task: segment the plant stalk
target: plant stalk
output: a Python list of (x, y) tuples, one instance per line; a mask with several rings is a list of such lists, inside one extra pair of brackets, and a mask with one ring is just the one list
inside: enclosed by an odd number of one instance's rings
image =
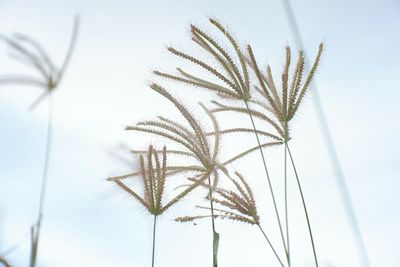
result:
[(313, 254), (316, 267), (318, 267), (318, 263), (315, 246), (310, 222), (308, 213), (304, 197), (302, 189), (298, 175), (291, 152), (287, 143), (285, 143), (285, 146), (289, 155), (293, 169), (295, 174), (298, 187), (301, 196), (304, 212), (306, 217), (309, 234), (312, 246)]
[(50, 91), (49, 95), (48, 118), (47, 127), (46, 142), (45, 155), (41, 188), (38, 216), (36, 223), (32, 227), (32, 238), (30, 263), (30, 267), (36, 267), (38, 249), (39, 245), (39, 240), (43, 214), (45, 200), (47, 188), (49, 167), (50, 165), (51, 148), (52, 140), (53, 129), (52, 106), (52, 94)]
[(287, 250), (287, 254), (288, 266), (290, 267), (291, 266), (290, 257), (290, 252), (289, 225), (288, 203), (288, 192), (287, 173), (287, 156), (286, 145), (287, 141), (285, 141), (284, 156), (284, 188), (285, 208), (285, 217), (286, 223), (285, 221), (286, 229), (286, 238)]
[(263, 229), (260, 224), (257, 224), (258, 227), (262, 233), (270, 247), (274, 253), (275, 255), (282, 267), (284, 267), (284, 265), (281, 260), (273, 246)]
[(272, 185), (268, 170), (264, 154), (262, 149), (260, 140), (257, 131), (253, 117), (250, 112), (249, 106), (247, 101), (245, 99), (244, 101), (249, 114), (251, 121), (252, 125), (256, 138), (263, 163), (264, 168), (267, 178), (268, 184), (272, 199), (276, 216), (278, 222), (280, 233), (284, 248), (286, 256), (289, 262), (288, 252), (284, 236), (281, 222), (277, 206), (273, 188)]
[(212, 187), (210, 175), (208, 175), (209, 190), (210, 204), (211, 216), (213, 239), (213, 247), (212, 245), (213, 251), (213, 267), (217, 267), (218, 265), (218, 261), (217, 256), (219, 241), (219, 234), (216, 232), (215, 227), (214, 208), (214, 206), (212, 198)]
[(152, 267), (154, 267), (155, 257), (155, 253), (156, 237), (156, 228), (157, 220), (157, 216), (158, 215), (154, 214), (153, 221), (153, 233), (152, 250)]

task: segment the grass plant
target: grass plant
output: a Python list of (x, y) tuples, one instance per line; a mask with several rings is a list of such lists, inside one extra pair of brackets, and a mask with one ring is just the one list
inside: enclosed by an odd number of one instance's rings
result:
[(40, 87), (43, 91), (31, 105), (30, 110), (36, 108), (48, 95), (48, 101), (49, 105), (48, 110), (47, 131), (46, 136), (45, 155), (42, 178), (40, 193), (39, 206), (37, 218), (31, 229), (31, 244), (30, 267), (37, 267), (37, 258), (45, 200), (47, 191), (48, 175), (50, 164), (53, 129), (53, 115), (52, 94), (59, 86), (72, 56), (78, 35), (79, 23), (79, 17), (75, 16), (72, 34), (66, 55), (60, 67), (56, 66), (48, 53), (39, 42), (27, 35), (18, 33), (13, 34), (11, 37), (0, 35), (0, 39), (4, 41), (12, 51), (14, 58), (24, 65), (29, 67), (37, 74), (9, 75), (0, 76), (0, 84), (13, 84)]

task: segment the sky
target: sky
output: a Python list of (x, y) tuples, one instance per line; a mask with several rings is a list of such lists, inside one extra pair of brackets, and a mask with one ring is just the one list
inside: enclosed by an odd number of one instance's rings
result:
[[(76, 267), (150, 266), (152, 219), (145, 210), (105, 179), (109, 176), (127, 173), (133, 168), (135, 160), (123, 147), (144, 149), (150, 144), (162, 144), (162, 140), (136, 133), (123, 131), (124, 126), (162, 114), (179, 119), (179, 114), (167, 101), (149, 89), (147, 84), (156, 78), (151, 74), (152, 69), (169, 70), (185, 64), (168, 53), (165, 48), (170, 45), (189, 52), (197, 53), (189, 34), (189, 24), (194, 23), (216, 35), (206, 17), (217, 17), (243, 45), (251, 43), (260, 63), (270, 64), (276, 75), (282, 70), (285, 45), (295, 46), (281, 0), (217, 1), (110, 1), (40, 0), (36, 1), (0, 0), (0, 33), (8, 35), (17, 32), (28, 34), (40, 42), (58, 63), (62, 63), (71, 33), (74, 15), (80, 14), (81, 24), (77, 46), (63, 81), (54, 95), (54, 130), (45, 213), (39, 253), (39, 266)], [(364, 239), (372, 267), (399, 267), (400, 212), (399, 147), (400, 127), (399, 118), (400, 76), (399, 49), (400, 2), (393, 0), (371, 1), (333, 1), (299, 0), (292, 3), (308, 56), (313, 58), (320, 42), (324, 42), (325, 48), (312, 90), (318, 90)], [(47, 99), (32, 112), (27, 108), (41, 92), (38, 88), (9, 85), (0, 87), (0, 255), (15, 245), (19, 246), (6, 256), (16, 266), (27, 266), (29, 258), (29, 228), (36, 219), (44, 154), (48, 107)], [(319, 125), (312, 98), (309, 94), (293, 122), (291, 146), (303, 184), (321, 266), (344, 267), (351, 266), (364, 267), (361, 263)], [(209, 220), (199, 221), (197, 225), (175, 223), (174, 217), (198, 213), (194, 206), (203, 193), (198, 191), (170, 210), (158, 222), (156, 266), (211, 266), (211, 241)], [(220, 266), (279, 266), (256, 227), (224, 220), (216, 223), (221, 236), (219, 256)], [(280, 243), (258, 153), (242, 160), (233, 168), (245, 174), (254, 190), (263, 226), (273, 242)], [(313, 266), (311, 249), (293, 173), (289, 174), (293, 266)], [(172, 83), (165, 83), (205, 125), (211, 126), (197, 104), (200, 100), (207, 104), (211, 95), (192, 88), (183, 88)], [(282, 211), (282, 150), (278, 148), (265, 151)], [(6, 45), (0, 46), (0, 74), (30, 73), (11, 60)], [(224, 155), (231, 154), (238, 146), (255, 145), (252, 138), (241, 139), (243, 145), (228, 138), (222, 145)], [(222, 126), (238, 122), (250, 125), (247, 118), (220, 116)]]

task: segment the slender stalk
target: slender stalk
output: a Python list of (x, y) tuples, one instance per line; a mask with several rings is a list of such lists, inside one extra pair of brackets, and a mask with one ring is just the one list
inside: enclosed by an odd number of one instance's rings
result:
[[(286, 146), (284, 149), (284, 188), (285, 208), (285, 217), (286, 223), (285, 221), (286, 229), (286, 236), (287, 252), (288, 258), (287, 256), (288, 261), (288, 265), (289, 267), (291, 266), (290, 259), (290, 251), (289, 232), (289, 223), (288, 204), (288, 193), (287, 174), (287, 155)], [(285, 140), (285, 147), (287, 142)]]
[(41, 188), (38, 216), (37, 220), (35, 224), (32, 228), (32, 243), (30, 263), (30, 267), (35, 267), (36, 265), (39, 242), (40, 233), (43, 215), (44, 206), (47, 188), (48, 174), (50, 163), (51, 148), (53, 127), (52, 122), (53, 121), (52, 116), (52, 94), (50, 91), (49, 96), (48, 117), (46, 142), (45, 155)]
[(156, 236), (156, 229), (157, 219), (157, 215), (155, 214), (153, 218), (153, 235), (152, 252), (152, 267), (154, 267), (155, 253)]
[(208, 175), (209, 190), (210, 204), (211, 215), (213, 238), (213, 247), (212, 245), (213, 251), (213, 267), (218, 267), (217, 252), (219, 240), (219, 234), (216, 232), (215, 227), (214, 208), (214, 206), (212, 198), (212, 187), (210, 175)]
[(311, 226), (310, 222), (306, 205), (302, 189), (298, 175), (294, 162), (291, 152), (287, 143), (285, 143), (285, 146), (289, 154), (289, 155), (293, 169), (295, 173), (297, 183), (301, 197), (304, 211), (306, 217), (309, 234), (312, 246), (314, 258), (315, 263), (316, 267), (318, 267), (318, 262), (315, 247), (314, 241), (312, 233)]
[(266, 234), (260, 225), (261, 224), (257, 224), (258, 227), (262, 233), (268, 243), (270, 247), (274, 253), (276, 257), (280, 263), (282, 267), (284, 267), (284, 265), (281, 260), (273, 246)]
[(276, 201), (272, 185), (267, 166), (264, 154), (262, 149), (260, 140), (257, 131), (254, 120), (250, 112), (249, 106), (247, 101), (246, 100), (244, 101), (250, 117), (252, 125), (256, 138), (259, 148), (260, 153), (262, 158), (264, 168), (267, 178), (269, 188), (273, 202), (275, 212), (278, 223), (281, 236), (286, 256), (289, 262), (288, 252), (284, 236), (281, 222), (279, 214), (277, 207)]

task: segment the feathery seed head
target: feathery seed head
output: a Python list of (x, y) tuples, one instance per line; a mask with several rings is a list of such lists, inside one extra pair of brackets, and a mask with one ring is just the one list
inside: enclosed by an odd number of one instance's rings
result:
[(153, 83), (149, 87), (157, 92), (173, 103), (185, 120), (187, 125), (160, 116), (155, 120), (142, 121), (133, 126), (126, 127), (127, 130), (132, 130), (149, 133), (165, 138), (182, 148), (175, 150), (168, 150), (166, 154), (173, 154), (181, 156), (189, 157), (197, 162), (195, 165), (185, 166), (176, 166), (176, 172), (192, 171), (198, 174), (210, 175), (221, 166), (218, 159), (220, 144), (219, 126), (215, 117), (201, 102), (200, 105), (212, 122), (214, 136), (207, 135), (207, 132), (191, 112), (164, 88), (157, 84)]
[[(250, 100), (250, 86), (249, 75), (244, 56), (237, 41), (233, 37), (221, 24), (214, 19), (210, 19), (210, 23), (216, 27), (223, 34), (230, 46), (234, 49), (235, 53), (232, 55), (227, 52), (220, 43), (215, 40), (209, 35), (193, 24), (190, 25), (192, 36), (192, 40), (202, 48), (206, 52), (209, 57), (218, 63), (214, 65), (209, 65), (206, 62), (191, 55), (178, 50), (172, 47), (168, 47), (168, 51), (177, 56), (207, 71), (220, 82), (217, 83), (208, 78), (204, 78), (188, 73), (178, 67), (177, 69), (180, 74), (176, 75), (155, 71), (154, 74), (168, 79), (186, 84), (194, 87), (198, 87), (212, 91), (223, 97), (227, 97), (235, 99)], [(236, 64), (234, 58), (238, 60), (240, 64)]]
[[(200, 184), (204, 187), (212, 189), (214, 195), (213, 197), (207, 196), (207, 199), (212, 200), (215, 204), (221, 207), (214, 207), (214, 217), (222, 219), (227, 219), (245, 222), (251, 224), (259, 224), (260, 222), (253, 193), (250, 187), (244, 178), (239, 172), (234, 172), (238, 179), (232, 178), (226, 171), (226, 175), (235, 187), (235, 191), (223, 188), (211, 186), (205, 183)], [(176, 221), (181, 222), (188, 222), (199, 219), (210, 217), (210, 215), (199, 215), (197, 216), (185, 216), (176, 218)], [(197, 206), (198, 208), (205, 209), (210, 209), (209, 207)]]
[[(163, 196), (165, 191), (166, 177), (176, 174), (174, 166), (168, 166), (167, 161), (167, 157), (168, 151), (165, 145), (161, 151), (156, 150), (153, 146), (149, 146), (147, 151), (139, 156), (139, 162), (138, 171), (127, 175), (110, 177), (106, 180), (112, 181), (118, 185), (121, 189), (129, 194), (148, 210), (148, 212), (155, 215), (159, 215), (166, 211), (170, 207), (176, 203), (188, 194), (207, 178), (203, 174), (197, 181), (193, 183), (184, 190), (180, 192), (173, 198), (163, 205)], [(140, 177), (143, 190), (143, 197), (123, 181), (130, 177)], [(161, 159), (159, 156), (161, 153)]]
[(24, 84), (27, 85), (37, 86), (45, 90), (32, 104), (30, 108), (32, 109), (42, 101), (47, 95), (51, 93), (57, 88), (61, 81), (71, 57), (74, 49), (77, 37), (79, 25), (79, 16), (75, 17), (75, 18), (72, 36), (69, 45), (67, 53), (61, 66), (57, 68), (48, 54), (38, 42), (32, 38), (26, 35), (17, 33), (10, 37), (0, 36), (0, 39), (4, 41), (16, 54), (21, 62), (34, 69), (40, 77), (28, 75), (9, 75), (0, 77), (0, 83)]
[[(219, 107), (213, 110), (214, 112), (225, 111), (233, 111), (243, 113), (250, 113), (254, 116), (265, 121), (267, 125), (272, 126), (282, 140), (286, 142), (290, 140), (289, 123), (296, 113), (307, 91), (318, 66), (323, 49), (323, 45), (321, 42), (317, 54), (313, 64), (304, 82), (303, 81), (305, 61), (303, 51), (299, 51), (296, 65), (291, 78), (291, 82), (289, 85), (289, 76), (291, 61), (291, 52), (290, 47), (285, 47), (285, 62), (281, 76), (281, 87), (279, 91), (272, 76), (271, 68), (268, 66), (265, 74), (261, 72), (252, 49), (250, 45), (246, 46), (248, 54), (247, 63), (253, 71), (257, 79), (258, 84), (254, 86), (254, 89), (263, 100), (263, 103), (254, 97), (248, 102), (255, 104), (249, 110), (237, 108), (232, 106)], [(257, 111), (259, 107), (264, 111)]]

